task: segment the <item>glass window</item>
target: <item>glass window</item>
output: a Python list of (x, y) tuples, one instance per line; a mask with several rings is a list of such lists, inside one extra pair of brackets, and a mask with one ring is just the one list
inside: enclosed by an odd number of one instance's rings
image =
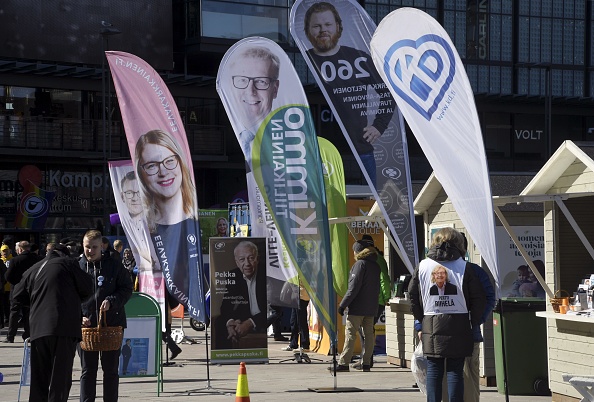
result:
[(216, 38), (239, 39), (251, 36), (262, 36), (278, 42), (288, 42), (290, 37), (288, 23), (288, 5), (286, 1), (277, 4), (273, 1), (259, 1), (257, 5), (216, 1), (202, 1), (202, 36)]
[(466, 66), (466, 72), (471, 86), (474, 93), (478, 92), (478, 69), (477, 65), (474, 65), (470, 64)]
[(529, 17), (519, 17), (518, 32), (518, 61), (524, 63), (529, 61)]
[(478, 89), (479, 93), (489, 93), (489, 85), (490, 77), (489, 66), (482, 65), (480, 66), (479, 67), (478, 74), (479, 80), (478, 85)]
[(512, 127), (510, 121), (510, 115), (507, 113), (484, 113), (481, 119), (483, 126), (483, 135), (485, 143), (485, 148), (488, 159), (494, 158), (509, 158), (511, 155), (511, 135)]
[(540, 25), (541, 19), (539, 18), (530, 18), (530, 63), (536, 63), (540, 62), (541, 35), (541, 29)]
[(490, 20), (490, 38), (489, 55), (489, 59), (494, 60), (502, 60), (501, 51), (501, 45), (502, 43), (501, 38), (502, 34), (501, 27), (501, 15), (491, 15)]
[(501, 70), (502, 74), (501, 75), (501, 83), (502, 81), (501, 89), (501, 93), (504, 94), (510, 95), (513, 93), (512, 88), (512, 81), (513, 83), (512, 76), (512, 68), (510, 67), (503, 67)]

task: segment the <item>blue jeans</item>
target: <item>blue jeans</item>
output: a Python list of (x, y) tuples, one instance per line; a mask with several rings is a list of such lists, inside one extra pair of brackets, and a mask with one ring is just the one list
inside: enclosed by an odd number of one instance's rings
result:
[(361, 154), (357, 155), (360, 157), (362, 163), (365, 168), (374, 187), (377, 187), (376, 166), (375, 156), (373, 152), (366, 154)]
[[(426, 385), (427, 395), (427, 402), (440, 402), (442, 399), (442, 381), (445, 369), (444, 365), (446, 358), (439, 358), (427, 357), (427, 381)], [(464, 388), (463, 373), (465, 358), (447, 358), (447, 379), (449, 396), (449, 402), (464, 402)]]

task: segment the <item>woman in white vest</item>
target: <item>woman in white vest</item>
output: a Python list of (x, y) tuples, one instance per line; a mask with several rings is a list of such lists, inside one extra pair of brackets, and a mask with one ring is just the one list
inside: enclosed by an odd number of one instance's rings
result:
[(463, 402), (464, 389), (463, 370), (465, 357), (470, 356), (474, 346), (472, 326), (479, 325), (486, 301), (483, 287), (471, 268), (467, 268), (467, 264), (463, 257), (466, 253), (462, 234), (452, 228), (444, 228), (435, 233), (426, 258), (419, 265), (415, 271), (409, 287), (411, 309), (415, 319), (422, 323), (421, 331), (419, 335), (422, 342), (423, 352), (427, 359), (427, 402), (441, 401), (443, 372), (447, 371), (448, 388), (451, 402), (458, 401)]

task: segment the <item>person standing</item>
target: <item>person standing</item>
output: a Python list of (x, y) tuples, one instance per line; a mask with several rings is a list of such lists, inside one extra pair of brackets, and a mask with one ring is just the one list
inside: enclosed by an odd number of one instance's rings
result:
[(4, 288), (7, 283), (5, 278), (6, 272), (6, 267), (3, 261), (0, 259), (0, 328), (4, 328), (5, 318), (5, 309), (4, 305), (5, 301), (4, 294), (5, 293)]
[[(380, 291), (378, 299), (378, 309), (374, 319), (374, 329), (376, 324), (385, 310), (385, 308), (388, 304), (391, 294), (391, 282), (387, 263), (381, 251), (375, 246), (373, 238), (369, 235), (363, 235), (360, 241), (367, 242), (368, 246), (375, 248), (377, 255), (377, 262), (380, 267), (381, 272), (380, 275)], [(362, 361), (360, 361), (352, 365), (353, 369), (362, 370)], [(373, 355), (372, 353), (370, 368), (372, 368), (374, 363)], [(363, 340), (364, 340), (362, 332), (360, 330), (360, 334)], [(374, 340), (374, 346), (375, 344), (375, 338)]]
[(38, 256), (30, 251), (30, 243), (27, 241), (21, 241), (16, 244), (15, 249), (18, 255), (6, 263), (7, 269), (6, 276), (6, 280), (10, 283), (11, 287), (10, 313), (9, 322), (8, 333), (4, 343), (14, 343), (14, 339), (19, 326), (19, 320), (22, 320), (24, 331), (21, 338), (25, 340), (30, 336), (29, 319), (29, 311), (28, 307), (23, 305), (17, 301), (13, 299), (12, 295), (14, 288), (21, 280), (25, 272), (39, 260)]
[(30, 306), (31, 376), (29, 401), (35, 402), (42, 401), (67, 402), (72, 383), (72, 369), (77, 344), (82, 338), (80, 321), (82, 301), (93, 294), (93, 280), (79, 269), (77, 261), (69, 256), (69, 249), (64, 245), (58, 245), (54, 250), (49, 252), (46, 258), (33, 265), (24, 275), (13, 291), (13, 299), (24, 305)]
[(292, 351), (299, 348), (299, 345), (304, 351), (308, 351), (310, 348), (309, 327), (308, 322), (308, 315), (307, 308), (309, 304), (310, 298), (305, 288), (300, 281), (299, 290), (299, 304), (298, 308), (293, 308), (292, 310), (290, 323), (291, 327), (291, 334), (289, 346), (282, 350)]
[(289, 339), (282, 334), (281, 322), (283, 314), (283, 307), (274, 305), (269, 305), (269, 313), (267, 317), (267, 325), (268, 327), (272, 326), (273, 333), (273, 337), (275, 341), (288, 341)]
[(172, 296), (167, 292), (165, 296), (166, 325), (165, 326), (166, 330), (162, 334), (168, 348), (171, 353), (169, 360), (174, 360), (182, 351), (182, 350), (171, 336), (172, 328), (172, 316), (171, 311), (179, 306), (179, 302), (176, 298)]
[(1, 315), (2, 317), (2, 321), (0, 327), (2, 328), (9, 323), (10, 309), (10, 284), (6, 279), (6, 265), (7, 261), (13, 258), (10, 246), (7, 244), (3, 243), (0, 249), (0, 257), (5, 266), (5, 269), (2, 275), (3, 286), (0, 292), (1, 292), (0, 296), (2, 300), (1, 306), (3, 310)]
[[(363, 372), (369, 372), (374, 343), (374, 318), (377, 312), (377, 302), (380, 289), (380, 274), (381, 270), (377, 262), (377, 252), (365, 241), (358, 240), (353, 245), (355, 262), (351, 269), (347, 291), (338, 308), (339, 315), (343, 315), (347, 309), (344, 346), (336, 370), (338, 372), (348, 372), (351, 359), (354, 352), (354, 346), (358, 331), (362, 326), (365, 342), (362, 360), (362, 368)], [(327, 369), (333, 371), (333, 366)]]
[[(449, 402), (464, 402), (464, 390), (463, 373), (465, 358), (472, 355), (474, 345), (472, 328), (479, 325), (486, 303), (485, 292), (474, 271), (463, 258), (466, 252), (463, 235), (453, 228), (441, 228), (433, 237), (427, 256), (415, 270), (408, 289), (411, 302), (411, 310), (415, 319), (421, 323), (421, 330), (419, 336), (422, 342), (423, 353), (427, 359), (427, 402), (442, 401), (442, 381), (445, 371), (447, 375)], [(455, 291), (446, 291), (445, 282), (455, 287)], [(437, 292), (430, 291), (436, 284), (444, 284)]]
[[(481, 327), (487, 320), (496, 305), (496, 295), (489, 276), (481, 266), (469, 262), (468, 265), (472, 267), (485, 292), (486, 300), (486, 304), (479, 325), (473, 326), (472, 330), (473, 334), (474, 346), (471, 357), (466, 357), (465, 361), (463, 374), (464, 378), (464, 402), (478, 402), (480, 399), (480, 362), (479, 358), (480, 350), (480, 343), (484, 341), (481, 330)], [(444, 385), (443, 397), (444, 401), (448, 399), (447, 386), (447, 381)], [(468, 248), (468, 241), (462, 232), (464, 239), (464, 246), (467, 251)]]
[(113, 244), (113, 249), (114, 247), (115, 253), (114, 253), (118, 258), (122, 259), (123, 244), (122, 240), (118, 239), (116, 239)]
[[(126, 329), (126, 316), (124, 307), (132, 294), (132, 285), (129, 274), (124, 268), (120, 260), (111, 257), (109, 252), (103, 253), (101, 248), (102, 238), (101, 232), (94, 230), (88, 230), (83, 237), (83, 244), (84, 258), (80, 258), (79, 265), (82, 270), (94, 280), (94, 295), (82, 304), (82, 327), (97, 327), (100, 310), (105, 315), (107, 326), (121, 326)], [(103, 373), (103, 398), (105, 402), (114, 402), (118, 400), (118, 394), (119, 378), (118, 371), (120, 350), (97, 352), (84, 351), (79, 347), (82, 371), (80, 379), (80, 402), (91, 402), (95, 400), (98, 365), (100, 360)]]
[(123, 253), (122, 263), (124, 267), (128, 272), (130, 276), (132, 283), (134, 287), (134, 291), (137, 291), (137, 286), (136, 286), (138, 270), (138, 267), (131, 249), (130, 248), (126, 248)]

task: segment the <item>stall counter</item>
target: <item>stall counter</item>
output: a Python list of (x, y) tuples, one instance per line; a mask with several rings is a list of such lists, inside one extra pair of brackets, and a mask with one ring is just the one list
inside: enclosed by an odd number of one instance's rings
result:
[(385, 312), (386, 320), (386, 344), (387, 362), (404, 368), (409, 367), (413, 352), (416, 345), (414, 326), (414, 319), (411, 310), (410, 301), (403, 298), (391, 298)]

